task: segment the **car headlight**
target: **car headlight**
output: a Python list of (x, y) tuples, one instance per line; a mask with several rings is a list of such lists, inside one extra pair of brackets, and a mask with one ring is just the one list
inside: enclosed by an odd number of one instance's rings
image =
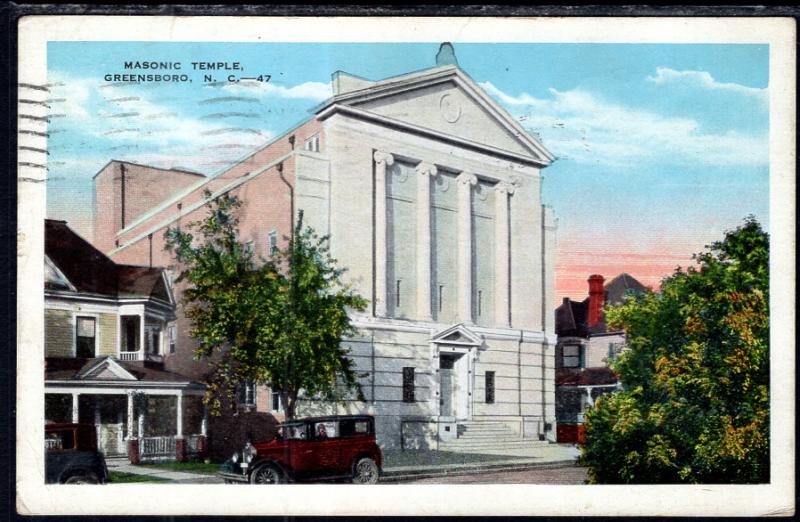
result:
[(245, 447), (242, 453), (244, 462), (249, 463), (254, 459), (257, 453), (256, 449), (248, 442)]
[(234, 464), (238, 463), (239, 459), (239, 453), (237, 452), (232, 455), (231, 460)]

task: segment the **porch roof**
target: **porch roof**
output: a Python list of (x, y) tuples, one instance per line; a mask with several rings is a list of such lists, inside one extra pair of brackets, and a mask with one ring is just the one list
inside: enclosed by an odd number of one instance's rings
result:
[(560, 369), (556, 376), (556, 386), (576, 386), (599, 385), (613, 385), (617, 383), (619, 379), (615, 372), (611, 369), (607, 367), (600, 367), (596, 368), (574, 369)]
[[(159, 368), (155, 368), (144, 361), (122, 361), (109, 357), (101, 357), (97, 358), (45, 358), (45, 381), (69, 381), (93, 383), (99, 380), (108, 381), (117, 380), (121, 382), (132, 383), (130, 382), (198, 385), (202, 386), (202, 384), (186, 376)], [(133, 379), (121, 377), (110, 378), (106, 375), (92, 375), (90, 370), (101, 365), (106, 361), (119, 367), (130, 375)]]

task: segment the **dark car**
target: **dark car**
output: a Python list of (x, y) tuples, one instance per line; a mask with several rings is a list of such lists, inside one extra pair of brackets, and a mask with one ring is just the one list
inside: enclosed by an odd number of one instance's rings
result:
[(102, 484), (107, 481), (108, 473), (104, 457), (97, 449), (96, 431), (94, 425), (90, 424), (49, 424), (45, 426), (45, 481), (49, 484)]
[(375, 440), (374, 417), (365, 415), (304, 418), (281, 424), (278, 428), (278, 436), (267, 442), (252, 444), (248, 442), (242, 451), (236, 453), (222, 465), (219, 475), (227, 482), (244, 482), (254, 484), (276, 484), (314, 480), (349, 479), (358, 484), (375, 484), (381, 472), (382, 456)]

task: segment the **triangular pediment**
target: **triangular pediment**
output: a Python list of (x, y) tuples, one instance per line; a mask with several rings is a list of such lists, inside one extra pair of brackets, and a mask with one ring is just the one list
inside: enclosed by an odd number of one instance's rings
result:
[(480, 346), (483, 342), (482, 338), (463, 324), (458, 324), (449, 328), (434, 335), (431, 339), (432, 342), (439, 344), (449, 344), (467, 346)]
[(535, 137), (531, 135), (504, 109), (492, 99), (468, 76), (455, 66), (446, 66), (376, 82), (362, 89), (340, 94), (328, 101), (325, 105), (337, 104), (355, 108), (393, 120), (424, 128), (472, 142), (482, 144), (528, 158), (543, 165), (551, 163), (555, 158)]
[(76, 291), (75, 287), (67, 278), (64, 274), (52, 261), (49, 257), (45, 256), (45, 284), (47, 288), (62, 289)]
[(138, 381), (136, 377), (120, 365), (109, 356), (100, 360), (95, 364), (86, 367), (79, 372), (75, 377), (81, 380), (127, 380)]

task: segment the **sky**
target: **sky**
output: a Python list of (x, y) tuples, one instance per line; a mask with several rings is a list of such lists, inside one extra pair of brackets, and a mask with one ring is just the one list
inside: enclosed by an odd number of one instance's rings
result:
[[(692, 265), (692, 256), (752, 215), (769, 228), (769, 164), (768, 45), (566, 44), (455, 44), (459, 66), (558, 158), (544, 172), (542, 202), (553, 207), (557, 217), (556, 303), (566, 296), (581, 300), (587, 295), (589, 274), (598, 273), (609, 279), (625, 271), (653, 289), (677, 267)], [(185, 168), (211, 176), (310, 116), (310, 110), (331, 95), (330, 75), (338, 70), (375, 80), (435, 66), (438, 43), (342, 44), (98, 42), (49, 42), (48, 47), (48, 80), (51, 84), (47, 202), (48, 217), (65, 220), (86, 238), (92, 240), (92, 178), (111, 158), (167, 168)], [(113, 74), (184, 74), (187, 81), (136, 83), (114, 81)], [(181, 70), (125, 70), (124, 62), (181, 62)], [(191, 62), (239, 62), (240, 71), (194, 70)], [(263, 81), (226, 82), (228, 74), (246, 78), (261, 76)]]

